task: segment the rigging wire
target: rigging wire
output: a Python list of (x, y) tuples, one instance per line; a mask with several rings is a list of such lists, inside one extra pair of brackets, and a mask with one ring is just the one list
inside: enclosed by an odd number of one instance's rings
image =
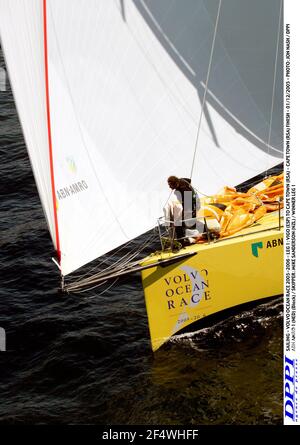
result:
[(216, 37), (221, 8), (222, 0), (219, 0), (219, 4), (218, 9), (215, 25), (213, 38), (208, 68), (203, 97), (201, 110), (198, 127), (197, 132), (195, 145), (193, 157), (191, 170), (190, 177), (192, 179), (193, 172), (195, 160), (198, 144), (198, 142), (202, 120), (203, 115), (206, 104), (206, 96), (208, 88), (208, 84), (210, 75), (212, 61), (215, 44)]
[[(139, 248), (132, 253), (132, 251), (126, 254), (119, 259), (113, 266), (109, 265), (95, 274), (90, 275), (90, 270), (89, 272), (89, 276), (83, 275), (85, 278), (77, 280), (65, 287), (67, 291), (76, 292), (83, 292), (82, 288), (84, 288), (90, 284), (95, 283), (95, 280), (99, 279), (100, 280), (108, 274), (106, 272), (109, 268), (110, 275), (115, 273), (119, 273), (127, 269), (129, 270), (135, 266), (139, 265), (140, 260), (133, 261), (136, 257), (142, 253), (152, 242), (156, 238), (156, 234), (153, 231), (144, 243), (138, 247)], [(94, 286), (84, 290), (84, 291), (91, 290), (104, 284), (108, 281), (106, 281), (99, 283)], [(92, 269), (94, 270), (98, 265)]]
[[(84, 298), (87, 300), (89, 300), (99, 297), (105, 293), (114, 286), (114, 285), (119, 279), (119, 277), (115, 277), (117, 278), (107, 287), (99, 294)], [(103, 285), (107, 283), (108, 280), (107, 280), (102, 283), (99, 283), (94, 286), (87, 289), (76, 291), (74, 292), (77, 293), (83, 293), (89, 291), (90, 291)]]
[[(98, 258), (99, 262), (85, 273), (76, 276), (76, 280), (71, 283), (74, 284), (82, 280), (87, 277), (89, 277), (94, 270), (99, 269), (100, 266), (107, 261), (107, 257), (103, 257)], [(126, 243), (118, 248), (118, 249), (114, 251), (113, 255), (115, 255), (119, 253), (119, 252), (127, 247), (129, 247), (133, 242), (133, 240), (131, 240)], [(120, 258), (115, 264), (119, 263), (119, 262), (127, 256), (131, 251)], [(109, 264), (106, 268), (102, 269), (103, 271), (110, 267)]]
[[(278, 53), (279, 51), (279, 41), (281, 24), (282, 8), (282, 4), (283, 0), (281, 0), (280, 3), (279, 17), (278, 22), (277, 37), (276, 52), (274, 66), (273, 84), (272, 93), (271, 109), (270, 114), (269, 130), (268, 135), (268, 140), (267, 144), (268, 150), (268, 158), (270, 154), (270, 143), (272, 127), (273, 115), (274, 105), (275, 91), (277, 72)], [(269, 170), (267, 167), (265, 178), (268, 176), (268, 172)]]

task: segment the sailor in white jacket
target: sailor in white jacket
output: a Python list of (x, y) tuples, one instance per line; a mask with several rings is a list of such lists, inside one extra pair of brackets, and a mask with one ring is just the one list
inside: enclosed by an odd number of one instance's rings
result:
[(170, 176), (168, 179), (168, 185), (173, 191), (167, 203), (164, 208), (164, 216), (166, 221), (171, 225), (173, 221), (175, 228), (175, 237), (183, 242), (194, 243), (196, 237), (200, 235), (198, 224), (196, 229), (196, 213), (200, 206), (200, 200), (192, 187), (188, 178), (184, 178), (180, 179), (174, 176)]

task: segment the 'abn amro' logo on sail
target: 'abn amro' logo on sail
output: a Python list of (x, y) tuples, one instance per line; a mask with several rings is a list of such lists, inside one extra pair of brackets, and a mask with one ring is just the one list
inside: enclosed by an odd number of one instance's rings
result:
[(285, 355), (284, 370), (284, 412), (285, 420), (292, 421), (296, 423), (298, 419), (297, 404), (297, 388), (298, 384), (297, 371), (297, 359), (291, 359)]

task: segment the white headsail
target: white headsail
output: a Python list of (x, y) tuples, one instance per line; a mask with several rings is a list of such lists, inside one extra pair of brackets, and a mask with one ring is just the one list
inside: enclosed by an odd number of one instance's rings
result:
[[(166, 178), (172, 174), (188, 178), (190, 174), (211, 46), (218, 0), (166, 0), (162, 2), (151, 0), (0, 0), (0, 26), (1, 38), (16, 103), (40, 196), (54, 244), (61, 253), (61, 271), (65, 275), (153, 227), (168, 196)], [(272, 96), (280, 0), (223, 0), (202, 125), (194, 166), (193, 184), (205, 194), (215, 193), (223, 184), (235, 185), (280, 162), (282, 149), (281, 70), (277, 72), (276, 95)], [(270, 144), (268, 138), (272, 98), (274, 103)]]

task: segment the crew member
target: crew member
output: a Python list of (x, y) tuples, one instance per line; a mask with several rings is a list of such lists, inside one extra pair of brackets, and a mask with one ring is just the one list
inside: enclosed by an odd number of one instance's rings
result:
[(175, 176), (170, 176), (168, 179), (168, 185), (173, 191), (164, 209), (164, 213), (166, 221), (174, 222), (176, 238), (182, 242), (182, 244), (190, 244), (195, 242), (195, 238), (197, 238), (204, 229), (197, 224), (196, 215), (197, 211), (200, 207), (200, 201), (198, 196), (191, 184), (191, 180), (188, 178), (179, 178)]

